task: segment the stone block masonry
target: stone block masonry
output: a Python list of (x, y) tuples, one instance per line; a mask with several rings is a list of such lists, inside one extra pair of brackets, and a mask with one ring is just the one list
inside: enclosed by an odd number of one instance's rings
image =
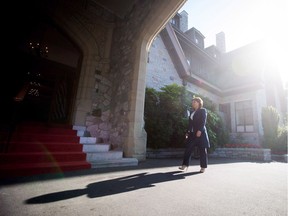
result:
[[(272, 160), (271, 157), (271, 151), (270, 149), (248, 148), (217, 148), (214, 152), (209, 154), (209, 157), (218, 158), (226, 158), (245, 159), (269, 162)], [(156, 150), (150, 149), (148, 147), (146, 157), (149, 158), (182, 158), (185, 149), (158, 149)]]
[(212, 157), (232, 158), (243, 159), (248, 159), (264, 161), (271, 161), (271, 149), (251, 148), (216, 148), (214, 152), (209, 155)]

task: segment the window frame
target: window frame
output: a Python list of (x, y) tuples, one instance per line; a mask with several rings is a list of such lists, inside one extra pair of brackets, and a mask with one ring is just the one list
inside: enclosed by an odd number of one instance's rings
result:
[(252, 100), (245, 100), (241, 101), (235, 102), (235, 118), (236, 132), (239, 133), (251, 133), (255, 132), (254, 118), (253, 109), (253, 105)]

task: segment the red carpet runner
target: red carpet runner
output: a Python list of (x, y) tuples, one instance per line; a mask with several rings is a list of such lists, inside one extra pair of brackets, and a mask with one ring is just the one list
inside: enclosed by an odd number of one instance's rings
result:
[(72, 127), (48, 126), (44, 124), (36, 123), (27, 123), (19, 126), (14, 133), (9, 145), (8, 152), (4, 153), (0, 153), (0, 178), (7, 178), (25, 176), (29, 176), (41, 174), (56, 173), (61, 173), (67, 171), (86, 169), (90, 169), (91, 165), (86, 162), (86, 154), (82, 152), (82, 145), (78, 143), (80, 138), (77, 135), (77, 131), (73, 130)]

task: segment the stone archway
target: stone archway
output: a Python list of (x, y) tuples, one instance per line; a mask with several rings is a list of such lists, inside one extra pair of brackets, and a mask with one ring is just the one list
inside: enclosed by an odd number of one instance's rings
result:
[[(139, 17), (143, 16), (142, 13), (146, 15), (141, 24), (141, 27), (138, 32), (134, 33), (133, 31), (129, 34), (135, 34), (136, 36), (130, 47), (135, 48), (130, 51), (134, 61), (132, 67), (131, 85), (129, 91), (127, 113), (124, 107), (124, 115), (126, 112), (127, 118), (126, 117), (127, 130), (125, 134), (125, 128), (123, 134), (122, 132), (124, 156), (127, 157), (133, 157), (142, 160), (146, 160), (146, 133), (144, 129), (144, 116), (145, 84), (147, 57), (149, 48), (154, 38), (177, 11), (186, 2), (180, 0), (178, 1), (160, 1), (154, 2), (150, 5), (140, 5), (139, 7), (135, 7), (130, 15), (131, 19), (131, 26), (133, 26), (133, 17)], [(123, 110), (120, 103), (118, 108), (118, 110)], [(127, 36), (128, 40), (131, 37)], [(146, 12), (148, 8), (151, 9)], [(145, 6), (146, 8), (140, 8)]]
[(113, 18), (111, 20), (111, 13), (98, 5), (99, 1), (67, 1), (63, 0), (55, 2), (46, 2), (45, 11), (54, 21), (82, 51), (83, 57), (80, 63), (80, 74), (75, 104), (73, 112), (73, 125), (85, 125), (86, 121), (87, 113), (91, 113), (96, 99), (95, 92), (96, 72), (99, 71), (103, 73), (108, 82), (111, 82), (109, 94), (101, 95), (103, 103), (108, 102), (110, 115), (107, 120), (110, 130), (110, 142), (113, 147), (123, 149), (125, 157), (134, 157), (140, 160), (146, 159), (146, 134), (144, 128), (144, 121), (143, 116), (144, 110), (145, 88), (145, 78), (147, 58), (147, 52), (152, 40), (168, 21), (187, 0), (147, 1), (131, 1), (132, 6), (124, 17), (117, 17), (112, 13)]

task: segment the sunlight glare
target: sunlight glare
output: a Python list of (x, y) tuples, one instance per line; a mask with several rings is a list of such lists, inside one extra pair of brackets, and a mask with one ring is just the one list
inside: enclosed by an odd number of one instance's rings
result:
[(246, 13), (243, 13), (241, 17), (237, 21), (235, 27), (244, 29), (249, 34), (237, 34), (239, 40), (245, 36), (249, 38), (250, 32), (257, 36), (254, 38), (262, 43), (261, 55), (264, 55), (263, 64), (272, 65), (277, 68), (277, 70), (280, 74), (284, 87), (288, 81), (288, 61), (287, 57), (288, 45), (288, 1), (284, 0), (266, 1), (256, 1), (251, 1), (251, 7), (247, 9)]

